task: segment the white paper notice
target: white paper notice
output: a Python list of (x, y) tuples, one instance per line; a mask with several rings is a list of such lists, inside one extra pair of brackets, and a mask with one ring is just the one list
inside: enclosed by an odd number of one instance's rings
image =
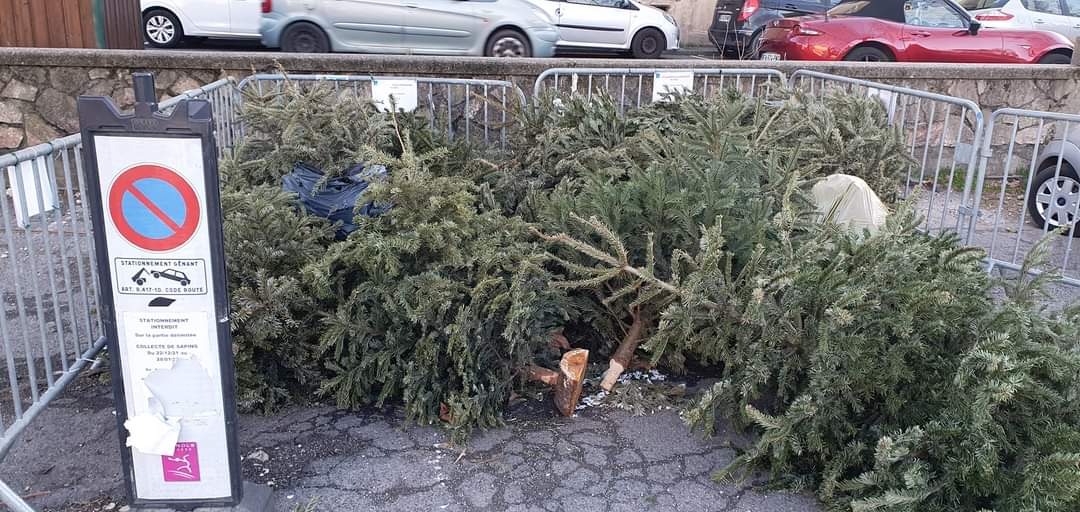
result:
[(18, 166), (18, 172), (14, 166), (7, 168), (8, 185), (12, 192), (16, 222), (23, 227), (29, 226), (30, 219), (39, 214), (57, 209), (58, 201), (52, 177), (44, 158), (36, 158), (37, 181), (40, 186), (41, 197), (39, 202), (38, 188), (35, 184), (34, 161), (21, 162)]
[(181, 429), (179, 419), (168, 419), (158, 414), (143, 414), (129, 417), (124, 424), (125, 429), (130, 432), (125, 445), (146, 454), (157, 455), (170, 455), (174, 453)]
[(668, 94), (681, 93), (688, 93), (693, 91), (694, 83), (694, 71), (662, 71), (664, 72), (654, 72), (652, 101), (663, 101)]
[(412, 112), (417, 106), (418, 88), (416, 80), (375, 78), (372, 82), (372, 98), (379, 110), (388, 111), (392, 107), (399, 111)]

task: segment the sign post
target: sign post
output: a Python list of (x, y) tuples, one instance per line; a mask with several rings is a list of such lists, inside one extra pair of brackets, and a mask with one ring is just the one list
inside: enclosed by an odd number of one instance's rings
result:
[(230, 333), (216, 151), (212, 133), (211, 106), (205, 99), (179, 102), (170, 115), (157, 112), (152, 74), (138, 73), (133, 76), (137, 102), (134, 114), (121, 114), (106, 97), (80, 97), (78, 104), (84, 147), (86, 190), (91, 213), (101, 293), (102, 318), (108, 340), (121, 444), (123, 471), (132, 506), (236, 506), (243, 498), (236, 428), (235, 381)]

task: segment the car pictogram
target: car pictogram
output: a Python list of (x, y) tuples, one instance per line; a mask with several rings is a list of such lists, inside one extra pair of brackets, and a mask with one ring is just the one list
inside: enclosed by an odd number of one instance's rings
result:
[(174, 269), (168, 269), (161, 271), (154, 271), (151, 273), (154, 278), (164, 278), (178, 282), (182, 286), (186, 286), (190, 284), (190, 280), (185, 273)]

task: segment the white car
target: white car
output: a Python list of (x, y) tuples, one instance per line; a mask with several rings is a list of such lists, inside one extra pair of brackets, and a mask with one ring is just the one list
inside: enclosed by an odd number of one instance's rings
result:
[(959, 4), (969, 11), (982, 26), (1023, 29), (1056, 32), (1074, 41), (1080, 36), (1080, 0), (959, 0)]
[(529, 0), (534, 4), (545, 10), (556, 22), (560, 34), (557, 51), (590, 51), (595, 50), (629, 52), (636, 58), (658, 58), (666, 50), (677, 50), (679, 46), (679, 29), (674, 19), (664, 11), (641, 3), (635, 0)]
[(252, 39), (256, 40), (260, 38), (261, 0), (141, 0), (141, 7), (143, 15), (143, 32), (146, 42), (152, 46), (162, 48), (176, 47), (186, 38), (197, 37), (239, 39)]

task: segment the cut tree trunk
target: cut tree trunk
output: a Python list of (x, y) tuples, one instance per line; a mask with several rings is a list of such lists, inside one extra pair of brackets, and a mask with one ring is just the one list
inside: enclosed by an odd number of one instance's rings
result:
[(561, 333), (554, 333), (550, 342), (551, 347), (558, 350), (564, 350), (568, 351), (572, 349), (567, 338)]
[(573, 416), (582, 392), (583, 383), (588, 361), (588, 351), (584, 349), (575, 349), (564, 354), (560, 363), (560, 378), (555, 387), (554, 402), (557, 410), (564, 416)]
[(527, 370), (529, 380), (541, 382), (552, 387), (554, 392), (554, 404), (559, 413), (565, 416), (573, 415), (581, 395), (588, 358), (588, 351), (584, 349), (576, 349), (565, 353), (560, 362), (559, 371), (552, 370), (535, 365), (530, 365)]
[(643, 323), (639, 311), (635, 309), (633, 316), (633, 322), (627, 334), (614, 353), (609, 363), (609, 367), (603, 376), (601, 386), (603, 390), (610, 392), (618, 380), (621, 374), (630, 366), (641, 340), (641, 335), (643, 327)]

